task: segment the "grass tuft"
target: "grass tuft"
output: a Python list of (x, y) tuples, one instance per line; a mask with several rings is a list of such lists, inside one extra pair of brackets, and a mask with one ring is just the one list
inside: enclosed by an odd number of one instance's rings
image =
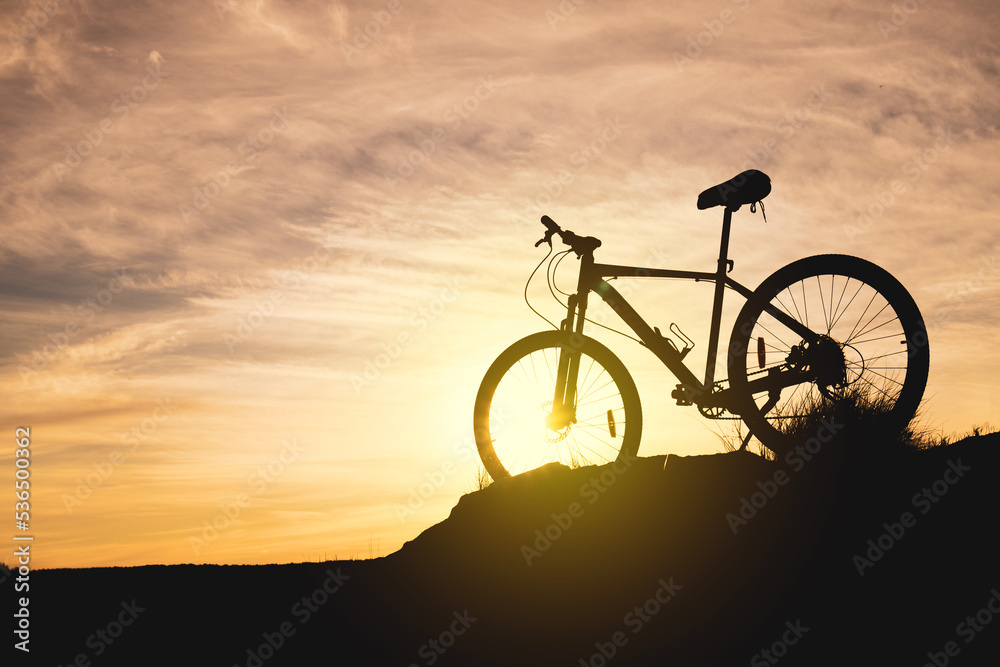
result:
[(781, 432), (795, 441), (805, 441), (815, 436), (828, 422), (846, 426), (854, 433), (866, 436), (877, 436), (882, 444), (915, 447), (918, 440), (918, 431), (914, 425), (918, 421), (915, 415), (897, 432), (885, 433), (885, 421), (893, 406), (894, 402), (882, 393), (853, 388), (839, 397), (832, 399), (821, 395), (811, 396), (797, 404), (785, 407), (789, 417), (781, 420)]
[(492, 478), (488, 473), (483, 465), (480, 463), (477, 467), (476, 473), (469, 492), (481, 491), (489, 487), (492, 482)]
[[(850, 434), (851, 441), (862, 440), (867, 447), (876, 445), (886, 451), (917, 451), (946, 445), (969, 436), (983, 435), (997, 431), (988, 424), (975, 425), (969, 433), (960, 437), (945, 435), (927, 425), (921, 404), (914, 416), (901, 427), (887, 433), (885, 427), (885, 421), (893, 402), (883, 394), (855, 388), (834, 400), (823, 396), (811, 397), (791, 406), (784, 406), (787, 417), (781, 420), (779, 430), (794, 442), (805, 442), (823, 429), (825, 424), (831, 422), (849, 427), (840, 436)], [(742, 441), (743, 425), (740, 421), (734, 445), (732, 440), (724, 442), (728, 452), (735, 450)]]

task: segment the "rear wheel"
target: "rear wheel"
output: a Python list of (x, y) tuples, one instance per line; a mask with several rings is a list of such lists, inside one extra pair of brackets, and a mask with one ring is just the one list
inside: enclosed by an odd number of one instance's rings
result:
[(929, 358), (926, 330), (916, 304), (902, 285), (890, 273), (863, 259), (841, 255), (824, 255), (801, 259), (775, 272), (757, 288), (739, 315), (732, 334), (729, 357), (729, 380), (743, 419), (750, 430), (768, 449), (780, 453), (811, 436), (831, 415), (844, 415), (887, 430), (902, 429), (914, 416), (927, 382)]
[[(603, 345), (582, 335), (560, 331), (547, 331), (531, 335), (513, 344), (493, 362), (482, 381), (475, 404), (474, 425), (477, 447), (487, 472), (495, 481), (554, 461), (570, 466), (607, 463), (635, 455), (639, 445), (642, 417), (638, 394), (634, 381), (621, 361)], [(560, 354), (580, 354), (575, 404), (566, 408), (563, 414), (552, 414)]]

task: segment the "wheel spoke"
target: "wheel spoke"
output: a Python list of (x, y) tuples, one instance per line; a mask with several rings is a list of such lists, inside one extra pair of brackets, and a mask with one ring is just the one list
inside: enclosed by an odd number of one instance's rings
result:
[[(847, 312), (857, 296), (865, 286), (864, 282), (860, 283), (858, 288), (844, 307), (843, 311), (837, 317), (832, 326), (836, 326), (842, 316)], [(845, 291), (846, 289), (847, 282), (845, 282)], [(839, 310), (839, 304), (838, 307)]]
[[(585, 448), (599, 458), (599, 459), (608, 460), (607, 456), (599, 453), (589, 445), (579, 441), (574, 436), (574, 442), (581, 447)], [(587, 435), (596, 440), (600, 441), (600, 438), (588, 432), (584, 429), (582, 429), (578, 432)]]
[[(902, 387), (903, 383), (875, 370), (867, 366), (866, 370), (870, 373), (878, 376), (889, 382), (896, 384)], [(859, 377), (864, 377), (863, 375)]]
[[(834, 311), (833, 300), (835, 292), (835, 280), (836, 276), (833, 274), (831, 274), (830, 279), (830, 306), (829, 310), (830, 318), (828, 321), (828, 329), (827, 333), (831, 332), (833, 325), (833, 319)], [(841, 298), (843, 295), (842, 291)]]
[[(856, 336), (861, 336), (882, 326), (880, 325), (871, 329), (867, 328), (883, 311), (891, 305), (887, 302), (869, 321), (861, 331), (857, 332)], [(848, 340), (844, 342), (850, 342), (850, 338)]]
[(771, 336), (779, 341), (783, 345), (783, 350), (787, 352), (791, 350), (791, 346), (787, 343), (779, 336), (766, 327), (762, 324), (758, 324), (758, 326)]
[(823, 295), (822, 283), (819, 274), (816, 278), (820, 298), (819, 299), (822, 308), (824, 323), (826, 326), (825, 334), (829, 335), (830, 331), (830, 320), (827, 315), (825, 299)]
[(805, 294), (805, 280), (800, 282), (803, 299), (803, 308), (805, 312), (805, 324), (808, 329), (809, 327), (809, 320), (808, 305), (808, 301)]
[[(590, 384), (583, 389), (582, 394), (578, 391), (577, 398), (581, 395), (585, 396), (590, 394), (594, 390), (592, 386), (601, 379), (605, 374), (603, 368), (601, 370), (590, 383)], [(590, 373), (593, 369), (595, 361), (591, 360), (588, 370), (583, 382), (580, 383), (581, 388), (586, 383)], [(601, 386), (607, 386), (607, 383)], [(609, 382), (613, 382), (612, 378)]]
[[(901, 334), (897, 333), (887, 335), (869, 339), (852, 341), (851, 345), (856, 346), (864, 343), (868, 343), (891, 338), (899, 338)], [(898, 317), (894, 319), (898, 321)]]
[(897, 351), (888, 352), (868, 358), (866, 361), (871, 362), (875, 361), (889, 357), (901, 354), (908, 354), (907, 350), (895, 350)]
[(846, 337), (845, 341), (852, 339), (857, 329), (857, 327), (864, 318), (875, 299), (878, 295), (877, 291), (872, 296), (870, 300), (858, 321), (853, 327), (851, 333)]
[(798, 305), (795, 299), (795, 296), (791, 289), (788, 289), (788, 294), (791, 301), (796, 314), (795, 317), (797, 321), (802, 322), (804, 318), (802, 316), (799, 310)]
[(876, 385), (870, 380), (864, 376), (860, 376), (859, 380), (860, 379), (865, 382), (871, 387), (880, 393), (888, 399), (890, 400), (894, 399), (886, 391)]
[[(788, 315), (795, 318), (796, 320), (801, 321), (801, 317), (798, 312), (797, 307), (795, 308), (796, 312), (794, 316), (791, 311), (781, 300), (778, 295), (775, 295), (774, 301), (780, 305), (782, 310)], [(792, 299), (793, 306), (795, 306), (794, 296), (790, 295)]]

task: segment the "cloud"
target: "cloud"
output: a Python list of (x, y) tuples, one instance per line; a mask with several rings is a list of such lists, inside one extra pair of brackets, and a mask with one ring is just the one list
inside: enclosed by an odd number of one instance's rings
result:
[[(62, 448), (81, 448), (57, 473), (70, 481), (163, 395), (185, 397), (203, 421), (186, 423), (212, 455), (199, 462), (181, 430), (164, 431), (129, 475), (155, 475), (153, 465), (176, 454), (189, 466), (169, 474), (211, 480), (221, 461), (266, 458), (282, 420), (308, 430), (337, 453), (375, 446), (372, 479), (405, 455), (430, 458), (440, 435), (468, 427), (462, 406), (496, 351), (539, 324), (521, 300), (522, 285), (541, 255), (538, 218), (547, 212), (571, 230), (603, 238), (602, 260), (712, 270), (718, 248), (718, 214), (694, 209), (697, 192), (753, 166), (773, 177), (767, 220), (738, 212), (732, 240), (738, 278), (750, 286), (793, 258), (832, 251), (864, 256), (897, 274), (927, 313), (946, 307), (950, 288), (975, 277), (977, 264), (996, 253), (994, 169), (998, 112), (996, 8), (989, 3), (929, 3), (893, 21), (893, 7), (857, 2), (753, 2), (580, 4), (401, 3), (393, 14), (386, 3), (222, 0), (163, 4), (67, 3), (29, 38), (0, 52), (0, 226), (1, 385), (17, 393), (11, 409), (55, 430)], [(949, 350), (970, 335), (989, 341), (996, 285), (986, 282), (937, 335)], [(150, 490), (148, 512), (162, 522), (162, 558), (185, 558), (163, 535), (182, 532), (169, 484)], [(405, 332), (411, 339), (372, 385), (357, 393), (350, 381)], [(667, 294), (648, 316), (694, 319), (702, 302)], [(112, 411), (86, 419), (105, 428), (73, 443), (81, 396)], [(325, 484), (312, 479), (299, 491), (312, 502), (352, 476), (331, 467)], [(434, 318), (423, 317), (457, 276), (462, 295)], [(416, 424), (401, 443), (387, 400)], [(0, 17), (0, 25), (18, 27), (26, 10), (12, 6)], [(979, 420), (954, 402), (940, 405), (953, 419)], [(60, 529), (66, 554), (81, 543), (69, 524)], [(116, 271), (125, 270), (124, 288), (102, 304)], [(37, 383), (26, 391), (20, 370), (35, 363)], [(973, 384), (1000, 371), (987, 363), (966, 380)], [(65, 345), (59, 345), (69, 323), (79, 325)], [(319, 523), (301, 529), (311, 537), (323, 529)], [(950, 385), (928, 391), (953, 396)]]

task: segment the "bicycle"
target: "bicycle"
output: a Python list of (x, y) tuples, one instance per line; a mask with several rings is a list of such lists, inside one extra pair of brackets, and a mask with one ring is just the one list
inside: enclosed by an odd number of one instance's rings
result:
[[(567, 295), (565, 319), (555, 329), (531, 334), (508, 347), (490, 366), (479, 388), (474, 409), (474, 431), (479, 454), (493, 481), (554, 461), (570, 465), (618, 461), (637, 454), (642, 426), (642, 410), (636, 385), (624, 364), (605, 345), (583, 334), (590, 292), (605, 301), (679, 381), (671, 396), (679, 406), (696, 406), (707, 419), (741, 419), (748, 429), (740, 449), (753, 437), (778, 456), (795, 444), (791, 426), (815, 411), (816, 404), (831, 404), (862, 393), (880, 403), (881, 426), (901, 429), (914, 416), (927, 382), (929, 350), (925, 326), (914, 299), (891, 274), (867, 260), (845, 255), (818, 255), (798, 260), (774, 272), (753, 291), (727, 275), (735, 266), (728, 252), (732, 214), (747, 204), (754, 211), (771, 190), (769, 177), (751, 169), (698, 195), (698, 209), (724, 206), (719, 261), (714, 273), (596, 263), (593, 255), (603, 242), (564, 230), (546, 215), (540, 219), (547, 231), (535, 246), (547, 243), (550, 249), (527, 282), (548, 258), (547, 277), (552, 295), (552, 271), (572, 251), (580, 262), (576, 293)], [(647, 323), (608, 281), (629, 276), (715, 282), (705, 375), (701, 380), (683, 363), (695, 343), (673, 323), (668, 330), (678, 343)], [(727, 287), (746, 299), (734, 325), (728, 350), (728, 380), (715, 380), (724, 293)], [(570, 248), (553, 255), (552, 239), (556, 234)]]

